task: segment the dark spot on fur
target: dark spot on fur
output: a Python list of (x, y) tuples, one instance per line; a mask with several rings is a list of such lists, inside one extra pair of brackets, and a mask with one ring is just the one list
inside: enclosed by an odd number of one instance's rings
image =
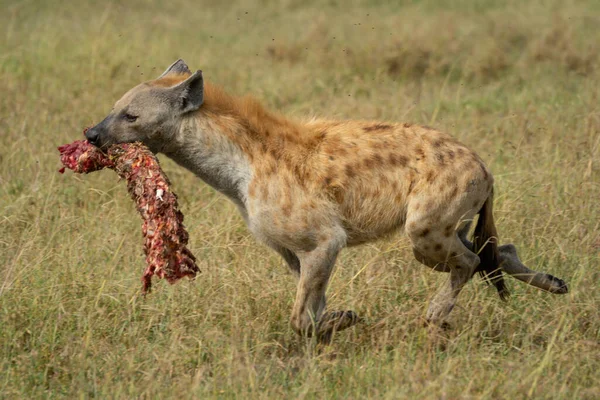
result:
[(415, 150), (415, 153), (417, 157), (417, 160), (420, 160), (425, 158), (425, 154), (423, 149), (421, 147), (417, 147)]
[(450, 237), (453, 231), (453, 225), (448, 225), (445, 227), (444, 234), (446, 237)]
[(434, 171), (433, 170), (429, 170), (427, 173), (426, 178), (427, 182), (432, 183), (435, 179), (436, 175)]
[(429, 228), (425, 228), (419, 235), (421, 237), (425, 237), (430, 234), (430, 230)]
[(453, 252), (450, 253), (450, 257), (455, 257), (459, 254), (458, 253), (453, 251)]
[(439, 152), (438, 151), (435, 155), (437, 162), (441, 165), (443, 165), (445, 161), (445, 159), (443, 153)]
[(342, 204), (344, 200), (344, 195), (343, 191), (338, 188), (334, 187), (333, 191), (332, 192), (333, 196), (338, 204)]
[(379, 154), (374, 154), (372, 157), (373, 162), (375, 165), (376, 166), (380, 166), (384, 161), (381, 155)]
[(457, 194), (458, 192), (458, 187), (455, 185), (454, 184), (452, 191), (450, 193), (450, 198), (454, 198)]
[(287, 203), (282, 207), (282, 211), (285, 216), (289, 217), (291, 214), (292, 205), (291, 203)]
[(403, 155), (399, 155), (392, 153), (390, 153), (389, 157), (389, 161), (391, 165), (396, 166), (406, 167), (408, 163), (408, 159), (407, 157)]
[(403, 126), (404, 128), (408, 128), (412, 126), (412, 124), (408, 123), (404, 123)]
[(345, 168), (345, 172), (348, 178), (352, 178), (355, 176), (355, 172), (353, 166), (349, 164), (347, 164)]
[(334, 161), (334, 157), (333, 156), (329, 156), (329, 160), (332, 161)]
[(279, 153), (276, 149), (272, 148), (270, 150), (269, 148), (269, 153), (274, 159), (278, 160), (279, 158)]
[(447, 152), (447, 155), (450, 160), (454, 160), (455, 156), (455, 155), (454, 151), (451, 150)]
[(442, 248), (442, 244), (438, 243), (436, 245), (435, 243), (434, 250), (436, 251), (440, 251)]
[(441, 139), (437, 139), (432, 142), (432, 146), (435, 148), (439, 148), (443, 145), (444, 141)]
[(391, 125), (383, 124), (376, 124), (371, 126), (365, 127), (362, 129), (366, 132), (371, 132), (385, 130), (391, 129), (392, 127)]
[[(305, 170), (302, 165), (298, 164), (296, 164), (293, 168), (293, 169), (295, 176), (301, 178), (300, 180), (303, 180), (306, 175)], [(291, 183), (290, 185), (287, 186), (291, 186)]]
[(413, 176), (411, 174), (411, 178), (407, 194), (410, 194), (412, 191), (415, 184), (415, 181)]

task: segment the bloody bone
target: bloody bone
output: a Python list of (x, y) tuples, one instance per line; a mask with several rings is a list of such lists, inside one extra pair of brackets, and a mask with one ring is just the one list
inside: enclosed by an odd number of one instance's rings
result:
[(161, 169), (158, 161), (152, 152), (141, 143), (129, 143), (110, 146), (106, 154), (85, 140), (78, 141), (58, 147), (63, 168), (59, 170), (62, 174), (67, 167), (77, 173), (87, 173), (107, 168), (115, 170), (119, 176), (127, 181), (127, 188), (143, 220), (142, 230), (145, 241), (144, 245), (147, 267), (142, 279), (144, 293), (150, 292), (152, 275), (156, 275), (160, 278), (166, 278), (169, 283), (173, 283), (185, 276), (192, 278), (200, 271), (196, 264), (194, 256), (186, 246), (189, 236), (183, 224), (183, 214), (178, 210), (177, 197), (170, 189), (170, 182)]

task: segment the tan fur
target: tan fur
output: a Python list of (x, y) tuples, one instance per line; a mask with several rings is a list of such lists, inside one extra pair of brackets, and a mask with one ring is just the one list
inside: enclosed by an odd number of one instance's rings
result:
[[(326, 286), (337, 256), (343, 247), (369, 242), (403, 229), (411, 240), (416, 259), (437, 270), (450, 272), (450, 280), (433, 299), (427, 315), (432, 322), (441, 323), (451, 310), (461, 289), (479, 267), (480, 258), (466, 239), (469, 223), (483, 208), (485, 235), (476, 242), (478, 251), (496, 256), (483, 258), (491, 263), (484, 270), (493, 274), (497, 282), (502, 280), (499, 263), (508, 261), (514, 274), (522, 270), (515, 255), (499, 255), (491, 208), (493, 176), (481, 159), (467, 147), (447, 134), (425, 126), (374, 121), (292, 120), (267, 110), (251, 97), (237, 98), (208, 83), (203, 84), (203, 104), (196, 111), (181, 115), (174, 129), (157, 146), (154, 134), (151, 144), (228, 196), (236, 204), (255, 236), (279, 252), (299, 277), (298, 290), (291, 321), (294, 329), (301, 334), (316, 334), (325, 341), (333, 331), (346, 328), (359, 320), (353, 312), (335, 312), (324, 314)], [(184, 73), (167, 72), (158, 79), (139, 86), (126, 94), (116, 108), (124, 109), (138, 91), (155, 90), (163, 96), (166, 89), (184, 86), (191, 78), (186, 65), (179, 62), (170, 67)], [(561, 292), (549, 279), (543, 283)], [(111, 141), (120, 141), (119, 134), (114, 134)], [(483, 247), (491, 238), (494, 246)]]

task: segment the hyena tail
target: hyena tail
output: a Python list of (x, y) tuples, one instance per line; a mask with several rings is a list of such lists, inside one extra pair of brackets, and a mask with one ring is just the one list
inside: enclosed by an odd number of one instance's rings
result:
[(505, 284), (500, 263), (500, 256), (498, 248), (498, 239), (493, 217), (493, 190), (479, 212), (479, 218), (474, 233), (474, 251), (479, 255), (481, 262), (475, 271), (480, 273), (482, 277), (495, 286), (501, 299), (506, 300), (509, 296), (509, 292)]

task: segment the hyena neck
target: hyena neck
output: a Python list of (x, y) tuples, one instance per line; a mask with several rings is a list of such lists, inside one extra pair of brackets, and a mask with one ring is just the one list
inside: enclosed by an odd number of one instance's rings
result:
[(222, 132), (223, 128), (214, 120), (191, 117), (185, 119), (180, 126), (179, 132), (169, 150), (164, 153), (180, 165), (189, 170), (215, 189), (226, 195), (238, 205), (245, 208), (248, 186), (252, 176), (252, 168), (247, 157), (235, 143), (229, 140)]
[(311, 133), (303, 126), (265, 109), (254, 99), (234, 97), (207, 83), (205, 87), (205, 102), (198, 111), (184, 119), (170, 151), (164, 153), (181, 165), (193, 172), (207, 183), (228, 196), (240, 206), (245, 206), (249, 184), (255, 171), (267, 158), (283, 166), (295, 168), (306, 161), (307, 155), (316, 145)]

